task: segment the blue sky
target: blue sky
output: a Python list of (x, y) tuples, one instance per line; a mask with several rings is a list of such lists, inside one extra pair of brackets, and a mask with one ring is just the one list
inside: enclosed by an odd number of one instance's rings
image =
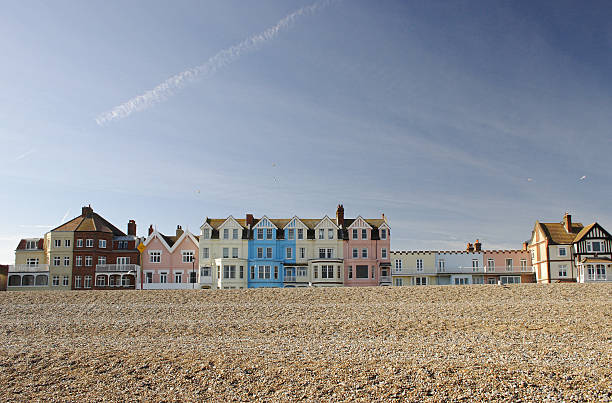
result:
[(128, 219), (135, 219), (142, 235), (150, 223), (170, 234), (178, 223), (196, 232), (205, 217), (252, 214), (276, 217), (334, 215), (337, 203), (343, 202), (347, 216), (377, 217), (384, 212), (391, 222), (393, 249), (463, 248), (465, 242), (480, 238), (485, 248), (517, 247), (528, 238), (535, 220), (558, 221), (567, 210), (584, 223), (596, 220), (611, 231), (612, 170), (609, 163), (612, 150), (612, 7), (609, 2), (590, 2), (586, 9), (579, 2), (401, 1), (338, 1), (312, 15), (296, 20), (289, 29), (211, 75), (189, 84), (155, 106), (99, 127), (95, 117), (159, 84), (169, 77), (205, 62), (216, 53), (276, 24), (281, 18), (312, 1), (266, 0), (254, 2), (226, 0), (218, 1), (110, 1), (4, 2), (0, 20), (0, 131), (4, 164), (0, 167), (1, 195), (0, 262), (12, 263), (18, 238), (37, 236), (77, 214), (86, 203), (124, 230)]

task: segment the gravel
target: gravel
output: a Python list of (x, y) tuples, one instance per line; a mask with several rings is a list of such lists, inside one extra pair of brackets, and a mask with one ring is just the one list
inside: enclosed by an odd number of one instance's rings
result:
[(270, 401), (307, 400), (326, 401), (349, 400), (459, 401), (466, 400), (543, 401), (612, 401), (612, 284), (528, 284), (511, 286), (458, 286), (161, 291), (25, 292), (0, 292), (0, 401), (58, 400), (63, 401), (104, 401), (265, 400)]

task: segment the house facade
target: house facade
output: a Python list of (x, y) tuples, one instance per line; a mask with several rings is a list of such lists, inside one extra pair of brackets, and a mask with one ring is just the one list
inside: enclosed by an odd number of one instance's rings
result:
[(8, 267), (8, 289), (21, 291), (30, 290), (46, 290), (50, 288), (49, 267), (46, 254), (44, 238), (30, 238), (20, 240), (15, 252), (15, 264)]
[(485, 267), (484, 284), (500, 284), (531, 283), (535, 282), (535, 274), (531, 265), (531, 254), (527, 248), (527, 244), (524, 244), (524, 248), (519, 250), (483, 250), (483, 262)]
[(573, 243), (573, 247), (574, 263), (577, 269), (577, 281), (581, 283), (594, 282), (603, 282), (612, 281), (612, 236), (596, 222), (583, 228), (577, 235)]
[(436, 265), (436, 252), (432, 251), (391, 251), (391, 265), (392, 283), (394, 286), (417, 285), (434, 285), (438, 284), (437, 280)]
[(137, 288), (150, 289), (190, 289), (201, 288), (197, 280), (199, 268), (198, 257), (199, 242), (197, 237), (188, 231), (184, 231), (180, 225), (176, 229), (175, 235), (171, 236), (164, 235), (150, 226), (147, 237), (144, 242), (145, 249), (142, 254), (142, 285), (138, 283)]
[(0, 291), (6, 291), (7, 289), (8, 275), (8, 265), (0, 265)]
[(279, 240), (283, 238), (283, 230), (281, 229), (267, 217), (265, 216), (256, 221), (252, 227), (252, 237), (248, 243), (248, 288), (271, 287), (283, 287), (284, 279), (284, 264), (285, 256)]

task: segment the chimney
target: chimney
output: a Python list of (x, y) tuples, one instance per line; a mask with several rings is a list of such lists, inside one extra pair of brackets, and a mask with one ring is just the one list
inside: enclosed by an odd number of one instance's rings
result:
[(88, 218), (92, 217), (93, 213), (93, 208), (92, 210), (91, 205), (86, 206), (82, 207), (82, 216)]
[(127, 234), (129, 235), (136, 236), (136, 225), (135, 220), (129, 220), (127, 227)]
[(474, 244), (474, 251), (476, 252), (480, 252), (481, 250), (481, 242), (480, 244), (479, 240), (478, 238)]
[(572, 231), (572, 226), (571, 215), (567, 212), (566, 212), (563, 218), (563, 222), (565, 229), (567, 233), (571, 233)]
[(523, 250), (526, 251), (528, 250), (528, 242), (526, 241), (524, 242), (523, 243)]
[(177, 225), (176, 233), (176, 237), (178, 238), (185, 232), (181, 229), (183, 228), (179, 225)]
[(246, 214), (246, 224), (249, 229), (253, 226), (253, 215), (251, 214)]
[(475, 251), (474, 250), (474, 248), (472, 244), (471, 243), (467, 243), (466, 251), (471, 252)]
[(151, 224), (148, 230), (148, 235), (151, 235), (154, 231), (153, 225)]
[(340, 228), (344, 228), (344, 209), (342, 204), (339, 204), (337, 208), (336, 216), (337, 220), (337, 224)]

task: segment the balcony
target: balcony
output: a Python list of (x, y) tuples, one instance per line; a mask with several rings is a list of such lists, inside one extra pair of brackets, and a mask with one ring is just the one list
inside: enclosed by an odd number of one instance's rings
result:
[(96, 267), (96, 273), (126, 273), (131, 272), (136, 273), (140, 268), (140, 266), (133, 264), (97, 264)]
[(199, 283), (202, 284), (208, 284), (208, 285), (212, 284), (212, 276), (200, 276)]
[(9, 265), (9, 273), (26, 273), (45, 272), (49, 272), (49, 264), (39, 264), (35, 265), (29, 264), (21, 264), (17, 265)]
[(391, 276), (380, 276), (379, 280), (379, 284), (386, 283), (391, 283)]
[(287, 274), (284, 278), (284, 282), (296, 282), (296, 276), (287, 276)]
[(438, 267), (436, 270), (436, 273), (443, 274), (458, 274), (456, 273), (465, 274), (480, 274), (485, 273), (485, 267), (471, 267), (473, 266), (464, 267), (458, 266), (460, 267), (446, 267), (442, 268)]
[(520, 273), (518, 272), (527, 273), (532, 273), (533, 271), (533, 267), (531, 266), (512, 266), (490, 267), (488, 266), (484, 269), (486, 269), (486, 273), (496, 273), (500, 274), (507, 273)]

